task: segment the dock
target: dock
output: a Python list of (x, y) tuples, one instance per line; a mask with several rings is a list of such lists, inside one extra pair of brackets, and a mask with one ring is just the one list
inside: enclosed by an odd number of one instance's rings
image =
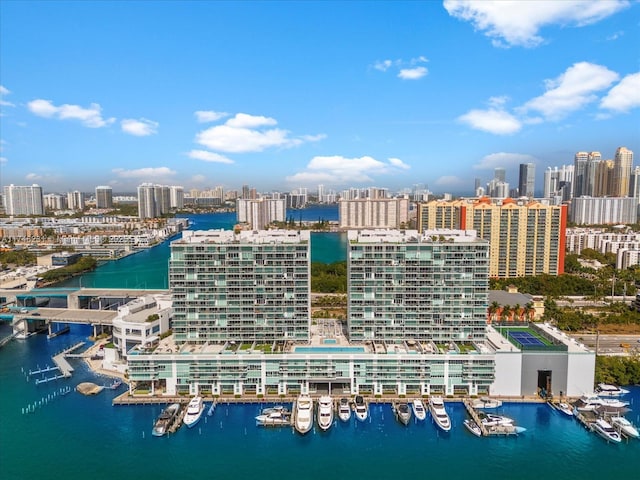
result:
[(0, 340), (0, 348), (6, 345), (7, 344), (17, 336), (19, 332), (15, 332), (10, 335)]
[(56, 355), (52, 359), (62, 374), (63, 377), (68, 378), (72, 376), (73, 368), (66, 359), (66, 355), (79, 348), (84, 345), (85, 342), (81, 341), (74, 345), (64, 350)]
[(472, 407), (470, 399), (463, 399), (463, 403), (466, 409), (470, 416), (473, 420), (479, 427), (482, 433), (482, 436), (489, 436), (490, 432), (482, 422), (476, 410)]

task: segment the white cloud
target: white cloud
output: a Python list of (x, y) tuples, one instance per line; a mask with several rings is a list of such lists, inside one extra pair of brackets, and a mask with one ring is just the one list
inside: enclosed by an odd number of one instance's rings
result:
[(12, 92), (2, 85), (0, 85), (0, 106), (5, 106), (12, 107), (16, 106), (14, 104), (1, 98), (2, 97), (11, 94), (11, 93)]
[(123, 132), (136, 136), (147, 136), (151, 135), (156, 134), (159, 123), (143, 118), (138, 120), (134, 119), (123, 119), (121, 122), (121, 127)]
[(382, 61), (377, 61), (373, 64), (373, 68), (380, 71), (385, 71), (389, 69), (393, 64), (392, 60), (387, 59)]
[(350, 158), (337, 155), (335, 156), (319, 156), (312, 158), (304, 171), (287, 177), (287, 181), (302, 185), (320, 182), (335, 185), (371, 182), (376, 175), (386, 175), (410, 168), (407, 164), (396, 158), (391, 158), (386, 162), (375, 159), (369, 156)]
[(56, 118), (62, 120), (79, 120), (84, 126), (92, 128), (98, 128), (106, 126), (114, 122), (115, 118), (104, 119), (102, 116), (101, 107), (98, 103), (91, 103), (89, 108), (84, 108), (78, 105), (66, 104), (55, 106), (51, 101), (42, 99), (37, 99), (27, 103), (28, 109), (34, 114), (41, 117), (50, 118)]
[(550, 25), (569, 26), (583, 26), (595, 23), (627, 7), (631, 3), (625, 0), (592, 1), (586, 0), (543, 1), (535, 0), (503, 1), (445, 0), (443, 5), (450, 15), (464, 21), (468, 21), (472, 23), (475, 29), (480, 31), (490, 38), (495, 46), (512, 46), (535, 47), (544, 41), (538, 34), (543, 27)]
[(35, 173), (28, 173), (25, 177), (26, 180), (33, 181), (41, 180), (43, 178), (42, 176)]
[(427, 75), (428, 71), (426, 67), (419, 66), (421, 67), (417, 67), (408, 69), (401, 69), (397, 76), (402, 79), (409, 80), (414, 80), (419, 79)]
[(138, 178), (143, 179), (162, 178), (175, 175), (176, 172), (167, 167), (146, 167), (141, 169), (126, 170), (121, 168), (117, 168), (112, 170), (118, 177), (125, 178)]
[(521, 109), (524, 112), (531, 110), (539, 112), (548, 119), (555, 120), (561, 119), (569, 113), (578, 110), (597, 99), (595, 93), (608, 87), (619, 78), (618, 74), (603, 66), (586, 62), (579, 62), (568, 68), (565, 72), (555, 79), (545, 80), (546, 92), (542, 95), (528, 101)]
[(435, 181), (435, 185), (446, 188), (461, 187), (468, 184), (468, 180), (465, 180), (455, 176), (442, 176)]
[(616, 40), (622, 36), (624, 35), (624, 31), (618, 31), (614, 33), (606, 38), (607, 41), (612, 41)]
[(480, 130), (499, 135), (506, 135), (518, 132), (522, 128), (522, 123), (513, 115), (502, 109), (491, 108), (487, 110), (472, 110), (459, 117), (458, 120), (468, 125), (473, 129)]
[(206, 181), (206, 177), (204, 175), (200, 174), (196, 174), (191, 177), (191, 181), (194, 183), (201, 184), (205, 182)]
[(600, 102), (600, 107), (617, 112), (627, 112), (634, 108), (640, 107), (640, 72), (625, 76), (616, 86), (614, 86)]
[(317, 141), (326, 137), (322, 134), (313, 136), (307, 135), (299, 137), (292, 137), (290, 131), (278, 128), (265, 128), (277, 125), (277, 121), (273, 118), (262, 116), (256, 116), (242, 113), (238, 113), (223, 124), (214, 126), (200, 132), (196, 136), (196, 142), (214, 151), (229, 153), (236, 153), (259, 152), (269, 148), (290, 148), (311, 141)]
[(0, 157), (0, 164), (4, 164), (8, 163), (8, 159), (5, 157)]
[(6, 95), (11, 93), (7, 88), (2, 85), (0, 85), (0, 95)]
[(498, 167), (506, 168), (515, 167), (522, 163), (537, 163), (537, 159), (531, 155), (525, 154), (501, 152), (487, 155), (481, 159), (479, 163), (472, 166), (476, 170), (492, 170)]
[(205, 111), (197, 111), (193, 113), (196, 117), (196, 118), (199, 123), (204, 123), (216, 121), (229, 115), (225, 112)]
[(221, 163), (230, 164), (235, 163), (231, 159), (219, 154), (203, 150), (191, 150), (187, 155), (191, 158), (208, 162)]

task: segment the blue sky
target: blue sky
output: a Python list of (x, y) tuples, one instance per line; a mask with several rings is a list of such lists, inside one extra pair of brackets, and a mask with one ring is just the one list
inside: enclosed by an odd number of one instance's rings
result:
[(348, 186), (377, 186), (397, 190), (423, 184), (436, 193), (450, 192), (471, 195), (476, 177), (488, 182), (495, 167), (507, 168), (507, 179), (516, 187), (519, 162), (537, 164), (537, 190), (541, 190), (543, 169), (572, 163), (576, 151), (601, 151), (603, 158), (613, 158), (616, 147), (625, 146), (640, 155), (640, 4), (636, 1), (445, 2), (292, 2), (127, 2), (33, 2), (4, 0), (0, 1), (1, 185), (39, 183), (47, 193), (76, 189), (91, 191), (98, 185), (111, 185), (115, 192), (133, 191), (142, 181), (205, 189), (219, 185), (235, 190), (245, 183), (265, 191), (307, 187), (314, 191), (319, 183), (339, 191)]

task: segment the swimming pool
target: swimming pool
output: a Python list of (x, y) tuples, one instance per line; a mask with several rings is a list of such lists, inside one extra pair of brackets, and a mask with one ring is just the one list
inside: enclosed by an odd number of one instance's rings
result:
[(365, 352), (365, 347), (294, 347), (294, 353), (361, 353)]
[(328, 339), (324, 339), (323, 342), (325, 344), (337, 344), (337, 340), (334, 338), (326, 338)]

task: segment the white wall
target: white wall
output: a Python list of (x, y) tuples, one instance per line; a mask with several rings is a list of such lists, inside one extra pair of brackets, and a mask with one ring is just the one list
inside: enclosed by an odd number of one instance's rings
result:
[(574, 353), (568, 355), (568, 378), (567, 387), (565, 395), (570, 396), (580, 396), (585, 393), (590, 393), (594, 391), (595, 373), (595, 353)]
[(495, 359), (495, 380), (490, 389), (490, 394), (500, 396), (521, 396), (521, 387), (522, 355), (520, 352), (496, 352)]

